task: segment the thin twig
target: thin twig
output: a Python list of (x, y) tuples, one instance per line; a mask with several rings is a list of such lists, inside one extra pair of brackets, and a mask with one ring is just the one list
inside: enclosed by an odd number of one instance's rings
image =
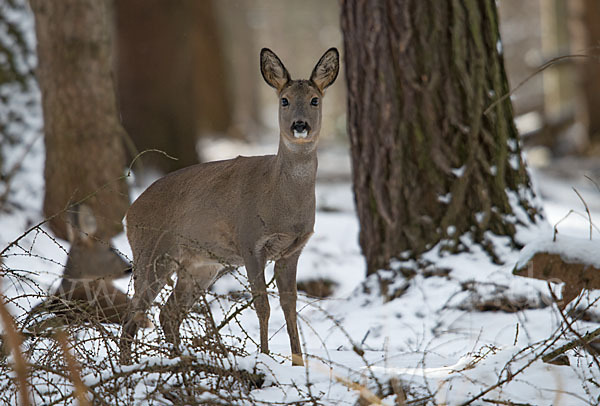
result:
[(587, 214), (590, 227), (589, 234), (589, 239), (592, 240), (593, 223), (592, 220), (591, 214), (588, 206), (586, 202), (581, 195), (574, 186), (572, 188), (582, 202), (585, 208)]
[(586, 178), (593, 183), (599, 192), (600, 192), (600, 185), (589, 176), (588, 175), (584, 175), (585, 179)]
[(553, 229), (553, 242), (556, 242), (556, 236), (558, 233), (558, 225), (569, 217), (570, 214), (574, 213), (574, 209), (570, 209), (568, 213), (562, 218), (557, 222), (554, 224)]
[(598, 337), (600, 336), (600, 328), (588, 333), (576, 339), (543, 356), (542, 359), (545, 363), (553, 360), (558, 356), (570, 350), (585, 344), (588, 344)]
[[(566, 325), (568, 330), (576, 336), (580, 344), (584, 346), (588, 352), (592, 357), (597, 367), (600, 369), (600, 362), (594, 354), (594, 351), (590, 348), (589, 343), (596, 337), (600, 334), (600, 328), (591, 333), (587, 334), (583, 336), (572, 327), (572, 325), (576, 320), (575, 318), (573, 322), (568, 323), (566, 316), (562, 310), (557, 306), (559, 314)], [(558, 300), (550, 285), (550, 282), (547, 282), (550, 294), (555, 302), (558, 302)], [(588, 339), (589, 334), (594, 336), (590, 339)]]
[[(157, 149), (147, 149), (145, 150), (140, 152), (133, 158), (128, 167), (128, 171), (124, 177), (129, 177), (131, 174), (133, 166), (138, 158), (139, 158), (143, 155), (150, 152), (156, 152), (161, 154), (170, 159), (177, 161), (179, 159), (170, 155), (164, 151)], [(120, 179), (123, 178), (122, 176)]]
[(591, 56), (587, 54), (572, 54), (570, 55), (565, 55), (553, 58), (542, 65), (521, 82), (514, 88), (493, 102), (484, 110), (483, 114), (487, 115), (495, 106), (508, 98), (519, 89), (526, 83), (539, 73), (558, 62), (568, 59), (585, 57), (586, 58)]

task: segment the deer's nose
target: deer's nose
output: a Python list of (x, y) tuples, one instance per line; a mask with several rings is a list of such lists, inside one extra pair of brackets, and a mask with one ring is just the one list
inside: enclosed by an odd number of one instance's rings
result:
[(299, 132), (297, 133), (302, 133), (306, 131), (308, 131), (309, 127), (307, 123), (304, 121), (296, 121), (292, 123), (292, 131)]

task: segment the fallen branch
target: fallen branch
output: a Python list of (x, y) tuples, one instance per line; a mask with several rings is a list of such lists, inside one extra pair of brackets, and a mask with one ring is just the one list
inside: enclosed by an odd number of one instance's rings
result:
[(598, 337), (600, 337), (600, 328), (597, 329), (578, 338), (543, 356), (542, 359), (545, 362), (549, 362), (568, 351), (575, 348), (583, 345), (584, 346), (588, 344)]

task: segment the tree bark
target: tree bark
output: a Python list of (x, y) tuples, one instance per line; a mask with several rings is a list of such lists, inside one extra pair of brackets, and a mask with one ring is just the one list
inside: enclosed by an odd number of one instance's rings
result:
[(367, 262), (367, 274), (389, 267), (391, 258), (417, 258), (440, 242), (442, 249), (452, 252), (467, 250), (465, 235), (483, 247), (498, 262), (490, 233), (507, 237), (516, 247), (515, 226), (535, 221), (538, 210), (532, 202), (533, 193), (521, 154), (518, 136), (513, 120), (512, 106), (509, 98), (498, 100), (509, 91), (502, 58), (496, 6), (493, 1), (457, 0), (449, 1), (425, 0), (381, 1), (343, 0), (341, 18), (344, 41), (348, 99), (348, 132), (351, 144), (354, 190), (360, 224), (360, 243)]
[(137, 150), (158, 149), (176, 157), (177, 161), (169, 159), (160, 154), (149, 154), (142, 156), (141, 161), (160, 170), (167, 172), (197, 163), (198, 155), (196, 144), (198, 137), (203, 134), (224, 134), (229, 130), (232, 119), (231, 108), (219, 33), (212, 1), (184, 0), (120, 0), (115, 2), (116, 14), (118, 97), (124, 127), (132, 137)]
[[(107, 239), (122, 231), (121, 221), (129, 204), (126, 182), (122, 179), (125, 163), (123, 146), (124, 130), (119, 123), (111, 71), (111, 42), (109, 26), (111, 0), (62, 0), (58, 1), (30, 0), (35, 16), (38, 59), (37, 75), (42, 94), (46, 155), (44, 176), (46, 184), (44, 214), (50, 217), (62, 212), (68, 205), (83, 200), (92, 210), (97, 222), (96, 238)], [(67, 239), (66, 217), (61, 215), (50, 219), (50, 227), (57, 236)]]
[(592, 150), (595, 155), (600, 155), (600, 114), (597, 113), (600, 108), (600, 63), (598, 57), (600, 53), (600, 3), (596, 0), (583, 0), (580, 6), (581, 13), (579, 17), (583, 32), (584, 37), (582, 42), (583, 48), (592, 56), (580, 62), (578, 68), (579, 68), (580, 88), (583, 95), (584, 108), (589, 139), (592, 146)]

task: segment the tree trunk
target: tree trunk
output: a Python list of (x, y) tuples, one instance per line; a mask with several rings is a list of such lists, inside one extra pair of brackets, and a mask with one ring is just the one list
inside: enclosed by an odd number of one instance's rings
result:
[(417, 0), (367, 2), (359, 0), (343, 0), (341, 17), (344, 40), (348, 96), (348, 128), (352, 155), (354, 191), (361, 228), (360, 243), (367, 262), (367, 274), (389, 267), (391, 258), (416, 258), (439, 243), (444, 250), (454, 252), (469, 249), (459, 237), (467, 234), (498, 262), (490, 233), (508, 237), (514, 246), (519, 245), (515, 238), (515, 225), (535, 222), (538, 211), (531, 201), (533, 194), (523, 161), (510, 100), (497, 101), (509, 91), (502, 58), (496, 7), (493, 1), (457, 0), (453, 1)]
[(261, 120), (260, 98), (262, 81), (257, 78), (256, 56), (261, 51), (256, 36), (257, 28), (251, 26), (254, 20), (248, 17), (257, 5), (256, 1), (238, 0), (219, 0), (214, 2), (218, 24), (221, 28), (224, 59), (228, 61), (225, 68), (228, 79), (232, 106), (232, 122), (228, 132), (233, 137), (249, 139), (256, 136), (259, 131), (264, 129), (260, 127)]
[[(129, 204), (126, 182), (122, 179), (125, 163), (123, 145), (124, 131), (119, 123), (111, 71), (111, 41), (109, 28), (111, 0), (62, 0), (58, 1), (30, 0), (35, 15), (38, 61), (37, 75), (42, 93), (42, 99), (46, 152), (44, 214), (49, 217), (62, 212), (69, 205), (83, 199), (92, 210), (97, 222), (96, 237), (104, 239), (114, 236), (122, 230), (121, 221)], [(66, 215), (50, 219), (50, 227), (57, 236), (67, 239)]]
[(148, 154), (141, 157), (142, 162), (166, 172), (181, 168), (198, 162), (197, 137), (203, 134), (227, 133), (231, 124), (231, 109), (217, 23), (212, 1), (184, 0), (120, 0), (115, 2), (116, 14), (118, 96), (124, 126), (132, 138), (137, 150), (158, 149), (176, 157), (177, 161), (171, 160), (160, 154)]
[(581, 109), (585, 115), (585, 120), (591, 145), (590, 151), (595, 155), (600, 155), (600, 114), (597, 113), (600, 108), (600, 63), (598, 57), (600, 53), (600, 3), (596, 0), (583, 0), (580, 2), (575, 2), (569, 3), (572, 9), (575, 8), (579, 11), (575, 17), (577, 25), (581, 32), (579, 41), (575, 41), (576, 51), (583, 49), (592, 56), (579, 61), (578, 68), (579, 87), (582, 94), (582, 101), (584, 105)]

